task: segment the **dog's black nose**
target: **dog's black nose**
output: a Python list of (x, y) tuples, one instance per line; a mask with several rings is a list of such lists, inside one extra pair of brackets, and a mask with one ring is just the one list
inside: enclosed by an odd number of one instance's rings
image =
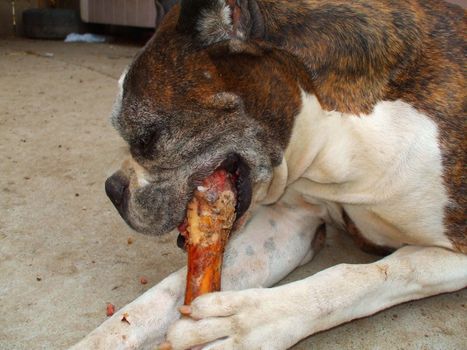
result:
[(129, 180), (119, 172), (117, 172), (111, 176), (106, 180), (105, 185), (105, 190), (107, 195), (115, 206), (120, 209), (124, 199), (125, 191), (129, 185)]

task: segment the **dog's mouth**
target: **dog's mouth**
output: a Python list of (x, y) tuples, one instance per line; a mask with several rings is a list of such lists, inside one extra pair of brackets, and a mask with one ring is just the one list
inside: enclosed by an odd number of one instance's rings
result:
[[(250, 169), (244, 160), (239, 156), (235, 154), (230, 154), (214, 171), (224, 170), (231, 176), (229, 176), (234, 185), (237, 199), (235, 208), (236, 218), (233, 227), (235, 229), (239, 220), (247, 211), (250, 206), (252, 198), (252, 186), (250, 176)], [(177, 246), (184, 249), (185, 245), (185, 237), (183, 233), (186, 231), (187, 223), (186, 219), (178, 226), (179, 233), (177, 240)]]

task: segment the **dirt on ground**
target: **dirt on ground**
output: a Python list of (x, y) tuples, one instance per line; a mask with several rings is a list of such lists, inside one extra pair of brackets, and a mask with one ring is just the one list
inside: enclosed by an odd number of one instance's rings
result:
[[(139, 47), (104, 44), (66, 44), (61, 42), (12, 39), (0, 42), (0, 349), (64, 349), (76, 342), (106, 319), (106, 304), (111, 303), (120, 308), (140, 295), (167, 275), (185, 264), (185, 255), (175, 246), (176, 234), (159, 238), (143, 236), (127, 227), (104, 194), (104, 181), (117, 167), (128, 149), (109, 124), (108, 117), (116, 94), (118, 77)], [(466, 290), (459, 292), (404, 304), (369, 318), (358, 320), (311, 337), (297, 345), (294, 349), (465, 349), (467, 345)], [(297, 270), (282, 283), (299, 279), (341, 262), (364, 263), (377, 259), (357, 250), (349, 238), (332, 231), (325, 248), (314, 261)]]

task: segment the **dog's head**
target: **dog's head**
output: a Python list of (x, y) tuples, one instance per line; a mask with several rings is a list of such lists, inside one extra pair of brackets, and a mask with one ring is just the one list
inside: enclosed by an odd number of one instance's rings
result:
[(220, 167), (239, 174), (236, 185), (238, 194), (237, 218), (241, 217), (252, 204), (263, 197), (273, 177), (273, 169), (280, 164), (292, 129), (293, 119), (300, 107), (300, 91), (293, 69), (284, 64), (281, 54), (259, 45), (264, 34), (261, 14), (254, 1), (211, 0), (207, 1), (185, 1), (171, 10), (155, 35), (135, 58), (120, 80), (120, 92), (113, 111), (112, 123), (129, 145), (131, 157), (124, 162), (122, 168), (106, 181), (106, 191), (121, 215), (131, 227), (140, 232), (159, 235), (170, 231), (183, 221), (188, 203), (195, 189), (207, 176)]

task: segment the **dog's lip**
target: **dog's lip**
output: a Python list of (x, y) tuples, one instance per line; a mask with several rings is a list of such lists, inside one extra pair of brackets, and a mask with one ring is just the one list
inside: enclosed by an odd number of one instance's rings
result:
[(252, 196), (252, 187), (250, 175), (250, 169), (246, 163), (239, 157), (236, 165), (235, 176), (235, 185), (237, 193), (237, 199), (236, 212), (237, 216), (236, 221), (242, 217), (246, 213), (249, 208), (251, 204)]
[[(250, 171), (245, 161), (239, 156), (235, 154), (229, 154), (214, 170), (224, 169), (231, 174), (232, 178), (233, 178), (237, 197), (237, 202), (235, 210), (236, 214), (236, 218), (232, 227), (234, 232), (239, 227), (238, 223), (249, 209), (252, 197), (252, 191), (250, 175)], [(185, 244), (185, 238), (182, 233), (186, 233), (187, 220), (185, 216), (182, 222), (176, 227), (180, 233), (177, 239), (177, 245), (184, 250)]]

